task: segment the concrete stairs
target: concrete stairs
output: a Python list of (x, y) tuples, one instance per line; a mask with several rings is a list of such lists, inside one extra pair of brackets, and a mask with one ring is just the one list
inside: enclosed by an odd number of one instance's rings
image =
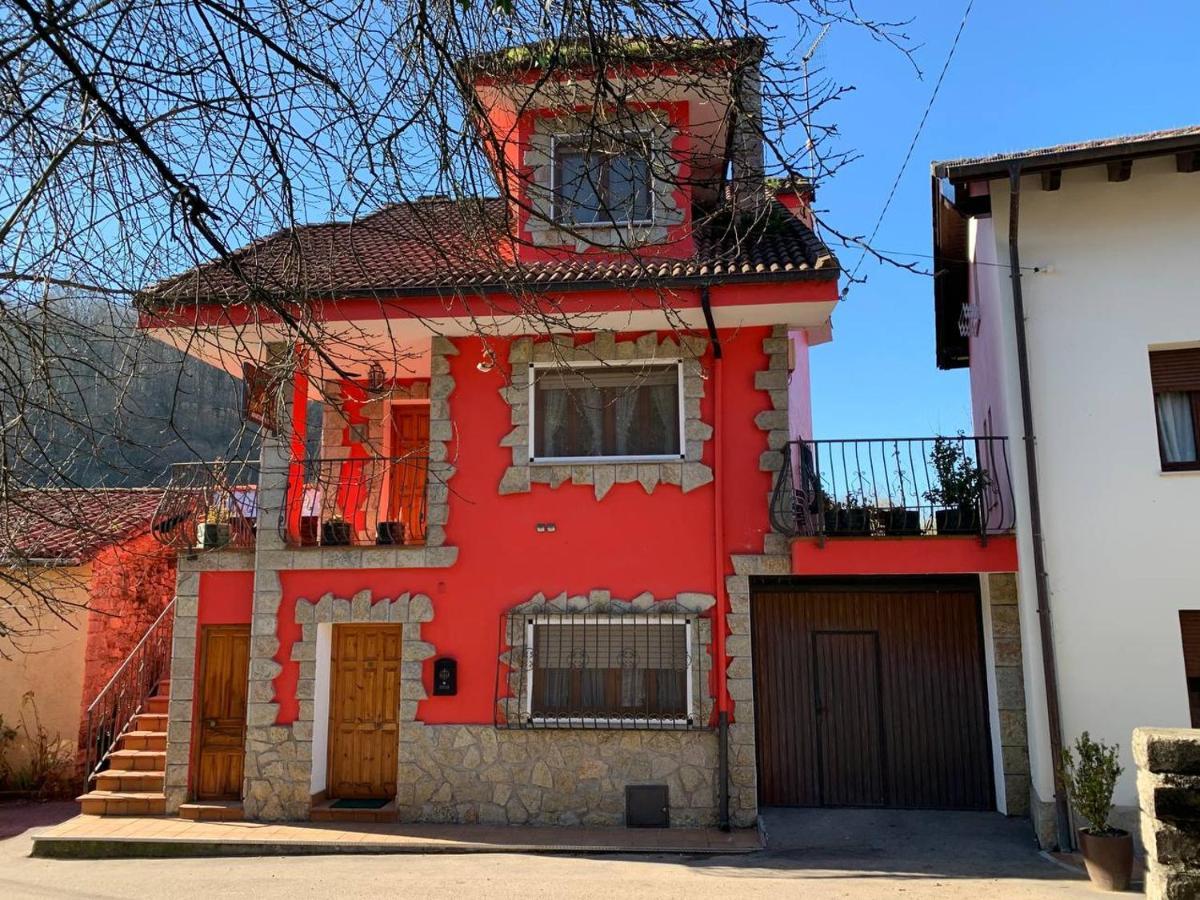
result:
[(108, 768), (96, 775), (94, 789), (78, 797), (84, 815), (117, 816), (165, 815), (164, 777), (166, 754), (167, 706), (169, 699), (169, 681), (160, 681), (154, 695), (147, 700), (144, 711), (135, 716), (131, 728), (122, 735), (107, 756)]

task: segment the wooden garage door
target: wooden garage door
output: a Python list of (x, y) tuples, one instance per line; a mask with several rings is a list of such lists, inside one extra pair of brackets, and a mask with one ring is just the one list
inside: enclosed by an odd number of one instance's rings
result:
[(761, 805), (806, 806), (881, 806), (903, 808), (994, 809), (993, 781), (978, 593), (969, 585), (865, 584), (846, 586), (816, 585), (756, 592), (752, 610), (759, 791)]

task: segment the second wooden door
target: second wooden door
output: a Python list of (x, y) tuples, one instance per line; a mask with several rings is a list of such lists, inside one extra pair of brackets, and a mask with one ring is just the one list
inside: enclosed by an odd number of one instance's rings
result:
[(335, 798), (359, 799), (395, 797), (396, 789), (400, 669), (402, 632), (400, 625), (334, 625), (332, 659), (332, 691), (330, 707), (328, 795)]
[(423, 404), (406, 404), (393, 407), (392, 418), (392, 455), (394, 460), (390, 477), (390, 502), (391, 516), (404, 525), (404, 540), (408, 543), (422, 543), (426, 538), (425, 501), (428, 470), (430, 408)]
[(241, 798), (244, 757), (250, 633), (248, 625), (204, 626), (202, 633), (198, 742), (195, 789), (197, 800), (235, 800)]

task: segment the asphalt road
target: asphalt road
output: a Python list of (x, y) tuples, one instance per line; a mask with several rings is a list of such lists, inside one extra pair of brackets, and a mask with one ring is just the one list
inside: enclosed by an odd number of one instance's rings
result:
[(685, 898), (691, 900), (770, 897), (841, 898), (1095, 898), (1086, 881), (1041, 857), (1028, 840), (1027, 823), (1014, 823), (993, 814), (885, 814), (806, 812), (803, 816), (777, 812), (766, 817), (771, 849), (753, 855), (714, 857), (647, 856), (564, 857), (509, 854), (364, 856), (225, 859), (65, 861), (29, 858), (30, 831), (0, 841), (0, 898), (171, 898), (246, 897), (254, 900), (347, 897), (482, 899), (486, 898)]

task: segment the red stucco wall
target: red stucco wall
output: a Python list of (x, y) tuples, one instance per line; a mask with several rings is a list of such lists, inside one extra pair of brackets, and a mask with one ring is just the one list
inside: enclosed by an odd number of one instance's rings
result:
[(175, 553), (155, 540), (152, 535), (148, 534), (104, 549), (92, 559), (82, 702), (84, 711), (151, 626), (174, 594), (176, 574)]
[[(345, 597), (367, 588), (378, 598), (419, 591), (433, 597), (436, 616), (422, 628), (422, 637), (459, 662), (459, 695), (422, 701), (419, 718), (430, 723), (487, 723), (492, 722), (502, 613), (539, 592), (549, 595), (605, 589), (626, 600), (645, 590), (665, 599), (686, 590), (715, 594), (719, 585), (714, 562), (714, 484), (684, 494), (677, 486), (659, 485), (649, 496), (639, 484), (618, 484), (599, 502), (592, 487), (534, 485), (530, 493), (500, 496), (497, 489), (512, 452), (498, 443), (511, 429), (509, 408), (500, 395), (507, 374), (504, 364), (485, 374), (475, 367), (480, 357), (478, 339), (461, 339), (450, 366), (456, 383), (450, 406), (459, 437), (450, 450), (458, 470), (452, 480), (447, 543), (460, 548), (457, 564), (449, 569), (316, 571), (300, 569), (283, 573), (278, 628), (282, 672), (276, 681), (281, 723), (293, 721), (299, 708), (294, 695), (299, 666), (290, 659), (292, 644), (301, 635), (293, 617), (297, 597), (315, 599), (328, 592)], [(724, 441), (725, 574), (730, 552), (761, 552), (771, 477), (757, 468), (767, 437), (754, 423), (755, 414), (770, 407), (767, 394), (754, 388), (754, 374), (766, 366), (762, 345), (766, 327), (722, 334), (724, 407), (719, 438)], [(201, 623), (212, 603), (228, 605), (236, 594), (242, 622), (249, 619), (250, 573), (207, 573), (201, 580)], [(712, 423), (715, 403), (711, 377), (702, 404), (703, 420)], [(507, 359), (507, 348), (503, 341), (492, 341), (498, 360)], [(536, 533), (535, 523), (554, 522), (554, 533)], [(714, 443), (705, 444), (704, 463), (713, 464)], [(431, 666), (427, 664), (426, 681), (430, 688)]]

